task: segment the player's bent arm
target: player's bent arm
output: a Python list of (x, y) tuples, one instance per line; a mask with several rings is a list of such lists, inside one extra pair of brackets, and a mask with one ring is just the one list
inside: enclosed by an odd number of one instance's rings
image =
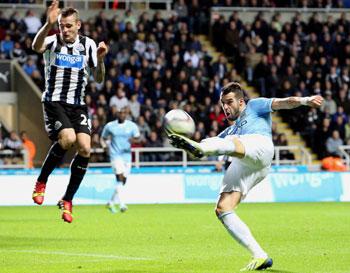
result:
[(130, 137), (130, 142), (131, 144), (135, 144), (140, 142), (140, 137), (132, 137), (131, 139)]
[(105, 75), (105, 71), (104, 58), (108, 52), (108, 48), (104, 42), (100, 42), (98, 45), (96, 55), (97, 53), (97, 66), (93, 71), (94, 77), (95, 79), (98, 83), (102, 83), (104, 80)]
[(106, 143), (107, 139), (108, 138), (105, 138), (101, 137), (100, 139), (100, 143), (102, 148), (105, 149), (107, 148), (107, 141)]
[(102, 60), (98, 60), (97, 67), (93, 69), (93, 72), (94, 78), (98, 83), (102, 83), (104, 81), (105, 73), (105, 67), (103, 59)]
[(33, 41), (32, 45), (32, 49), (38, 53), (42, 53), (45, 51), (46, 47), (45, 43), (45, 39), (47, 36), (52, 27), (48, 22), (46, 22), (36, 35)]
[(314, 95), (316, 96), (304, 97), (295, 97), (295, 96), (284, 98), (274, 98), (271, 106), (272, 110), (293, 109), (303, 105), (313, 107), (319, 107), (322, 105), (323, 101), (323, 97), (318, 95)]

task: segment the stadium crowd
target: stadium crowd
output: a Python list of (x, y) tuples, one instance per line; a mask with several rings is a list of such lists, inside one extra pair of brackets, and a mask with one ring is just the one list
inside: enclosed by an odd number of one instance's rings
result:
[[(350, 8), (350, 1), (346, 0), (286, 0), (282, 1), (274, 0), (202, 0), (201, 3), (203, 3), (207, 6), (218, 6), (229, 7), (233, 6), (246, 7), (290, 7), (313, 8)], [(13, 4), (17, 3), (26, 4), (41, 4), (44, 0), (2, 0), (2, 3), (8, 3)], [(187, 1), (190, 2), (197, 2), (195, 1)]]
[(222, 15), (215, 21), (212, 27), (212, 39), (217, 48), (228, 56), (241, 75), (260, 92), (261, 96), (271, 97), (304, 96), (319, 94), (325, 97), (325, 102), (321, 109), (298, 108), (288, 113), (281, 113), (284, 118), (296, 132), (300, 133), (306, 140), (308, 144), (322, 158), (328, 154), (337, 154), (339, 145), (350, 144), (350, 124), (349, 120), (350, 108), (350, 95), (349, 91), (350, 77), (349, 73), (350, 57), (350, 42), (349, 37), (350, 23), (343, 12), (339, 18), (334, 18), (330, 15), (323, 22), (318, 13), (314, 13), (308, 21), (303, 21), (300, 13), (296, 13), (291, 22), (281, 23), (281, 14), (276, 13), (270, 22), (266, 21), (262, 13), (258, 13), (253, 22), (243, 23), (237, 12), (233, 12), (227, 21)]
[[(228, 21), (221, 15), (211, 27), (213, 43), (223, 54), (214, 62), (199, 40), (198, 34), (208, 31), (208, 9), (201, 10), (197, 1), (192, 1), (190, 5), (181, 0), (174, 4), (174, 10), (168, 18), (163, 18), (158, 11), (152, 16), (145, 12), (137, 18), (131, 10), (126, 10), (123, 19), (116, 16), (108, 19), (104, 11), (100, 11), (96, 17), (83, 22), (81, 33), (92, 38), (97, 42), (107, 41), (110, 48), (106, 61), (106, 79), (104, 84), (96, 84), (92, 78), (87, 90), (86, 100), (92, 123), (92, 148), (99, 148), (101, 131), (105, 123), (116, 118), (117, 110), (124, 107), (129, 108), (129, 118), (137, 123), (141, 133), (140, 147), (157, 147), (169, 145), (162, 131), (163, 116), (168, 110), (180, 107), (192, 114), (198, 127), (193, 139), (198, 140), (206, 136), (214, 136), (227, 125), (219, 103), (220, 88), (230, 81), (239, 81), (243, 79), (255, 86), (262, 96), (272, 97), (279, 96), (322, 94), (326, 99), (326, 103), (320, 110), (301, 108), (283, 115), (295, 131), (301, 134), (320, 157), (336, 152), (337, 145), (350, 142), (350, 114), (349, 86), (350, 44), (347, 38), (350, 30), (350, 24), (344, 13), (339, 19), (328, 16), (326, 21), (320, 21), (320, 15), (316, 13), (306, 22), (301, 20), (301, 16), (298, 12), (291, 22), (281, 23), (281, 14), (276, 13), (270, 23), (266, 21), (262, 13), (258, 13), (253, 22), (243, 23), (238, 12), (233, 12)], [(27, 74), (43, 89), (43, 59), (31, 49), (32, 39), (42, 24), (41, 17), (29, 10), (24, 18), (20, 18), (16, 11), (8, 18), (0, 12), (0, 59), (17, 59)], [(275, 6), (278, 1), (214, 1), (208, 5), (225, 5), (244, 2), (248, 5)], [(274, 134), (275, 144), (286, 145), (285, 135)], [(286, 1), (298, 6), (305, 2), (317, 5), (320, 1)], [(340, 6), (347, 1), (323, 1), (323, 7), (331, 2)], [(92, 161), (105, 161), (104, 156), (94, 155)], [(233, 64), (233, 68), (228, 64), (227, 59)], [(147, 160), (156, 160), (152, 157)]]

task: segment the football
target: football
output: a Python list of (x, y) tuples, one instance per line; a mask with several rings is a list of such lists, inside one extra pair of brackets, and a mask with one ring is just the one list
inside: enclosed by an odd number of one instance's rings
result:
[(175, 133), (189, 137), (192, 137), (195, 131), (195, 124), (191, 116), (186, 112), (180, 109), (175, 109), (166, 113), (165, 117), (164, 118), (164, 127), (165, 131), (168, 135), (172, 133)]

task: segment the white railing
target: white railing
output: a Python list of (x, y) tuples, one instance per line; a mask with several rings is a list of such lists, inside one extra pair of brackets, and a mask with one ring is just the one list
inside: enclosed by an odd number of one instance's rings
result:
[[(20, 152), (21, 155), (23, 159), (23, 163), (21, 164), (0, 164), (0, 169), (11, 168), (11, 169), (15, 168), (18, 169), (23, 168), (27, 168), (29, 165), (29, 156), (27, 150), (23, 149)], [(3, 158), (16, 156), (16, 153), (12, 150), (7, 149), (3, 150), (0, 150), (0, 159), (4, 159)]]
[[(311, 165), (312, 161), (312, 157), (308, 150), (301, 146), (275, 146), (275, 157), (273, 161), (273, 165), (278, 165), (276, 166), (288, 164), (295, 165), (299, 164), (302, 165)], [(281, 160), (280, 152), (283, 151), (293, 151), (295, 158), (294, 160), (282, 159)]]
[[(140, 148), (133, 148), (132, 151), (134, 155), (133, 167), (152, 166), (182, 166), (184, 167), (192, 165), (214, 165), (219, 161), (214, 158), (205, 158), (201, 160), (195, 159), (194, 160), (190, 159), (185, 151), (180, 149), (169, 147), (145, 147)], [(311, 165), (312, 159), (311, 155), (304, 147), (294, 146), (275, 146), (275, 157), (273, 161), (273, 165), (287, 165), (285, 164), (294, 165)], [(172, 154), (176, 153), (181, 154), (181, 160), (173, 161), (166, 161), (162, 160), (158, 161), (146, 161), (141, 159), (148, 153), (167, 154), (168, 157)], [(295, 159), (281, 159), (280, 152), (286, 150), (293, 151), (295, 155)], [(89, 163), (89, 166), (94, 167), (104, 167), (109, 166), (109, 162), (102, 162), (100, 163)], [(92, 149), (92, 154), (99, 154), (104, 153), (105, 150), (101, 148)]]
[(350, 168), (350, 145), (341, 145), (339, 148), (339, 150), (341, 154), (342, 158), (344, 161), (347, 167)]
[[(143, 147), (141, 148), (133, 148), (132, 151), (134, 158), (133, 166), (138, 168), (144, 166), (184, 166), (182, 167), (197, 165), (215, 165), (218, 161), (215, 157), (200, 159), (191, 159), (184, 150), (170, 147)], [(304, 147), (294, 146), (275, 146), (275, 157), (272, 163), (274, 165), (311, 165), (312, 160), (311, 155)], [(21, 152), (23, 159), (23, 164), (0, 164), (0, 169), (11, 168), (27, 168), (29, 162), (28, 153), (24, 148)], [(281, 159), (280, 152), (285, 150), (292, 151), (295, 155), (295, 159)], [(15, 152), (11, 150), (0, 150), (0, 158), (11, 157), (15, 155)], [(97, 163), (91, 162), (88, 166), (95, 167), (106, 167), (110, 166), (110, 162), (101, 162)], [(350, 150), (350, 146), (341, 146), (344, 147), (343, 151), (346, 164), (350, 164), (350, 157), (346, 150)], [(157, 154), (160, 160), (154, 161), (149, 161), (147, 157), (148, 153)], [(105, 150), (101, 148), (92, 149), (92, 154), (101, 154), (105, 152)], [(170, 160), (172, 156), (176, 158), (175, 153), (180, 160)]]

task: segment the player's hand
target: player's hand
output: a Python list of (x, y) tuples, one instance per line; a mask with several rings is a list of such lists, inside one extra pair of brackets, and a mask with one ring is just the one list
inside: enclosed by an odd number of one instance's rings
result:
[(324, 100), (322, 96), (318, 95), (315, 95), (310, 97), (307, 103), (308, 106), (316, 108), (320, 107), (323, 103)]
[(97, 57), (99, 60), (103, 60), (106, 55), (108, 52), (108, 48), (104, 42), (100, 42), (98, 45), (97, 52)]
[(51, 25), (53, 25), (57, 22), (59, 14), (60, 14), (59, 3), (59, 1), (58, 0), (54, 0), (50, 6), (49, 7), (47, 11), (47, 23)]

